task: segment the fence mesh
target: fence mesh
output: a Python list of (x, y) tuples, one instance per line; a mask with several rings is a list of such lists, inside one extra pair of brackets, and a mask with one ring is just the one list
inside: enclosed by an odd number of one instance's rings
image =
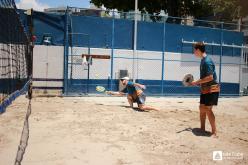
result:
[[(242, 63), (246, 59), (240, 57), (242, 48), (235, 48), (231, 45), (227, 46), (220, 46), (224, 43), (224, 38), (228, 38), (228, 30), (235, 31), (240, 30), (240, 25), (236, 23), (226, 23), (214, 21), (198, 20), (190, 18), (179, 18), (167, 16), (154, 16), (146, 14), (138, 14), (137, 39), (137, 51), (134, 53), (134, 13), (130, 13), (98, 10), (92, 13), (89, 9), (80, 9), (73, 11), (73, 8), (68, 8), (69, 12), (69, 38), (68, 75), (69, 87), (67, 89), (75, 94), (82, 93), (95, 93), (95, 87), (99, 85), (103, 86), (109, 90), (120, 90), (122, 87), (120, 83), (120, 77), (129, 76), (131, 80), (147, 86), (146, 93), (150, 95), (177, 95), (181, 96), (192, 95), (199, 95), (199, 87), (183, 87), (182, 80), (185, 74), (192, 73), (195, 79), (199, 79), (200, 71), (200, 60), (193, 55), (193, 47), (192, 43), (186, 43), (183, 39), (192, 38), (191, 33), (196, 34), (191, 42), (198, 41), (205, 41), (211, 43), (206, 45), (206, 52), (212, 59), (214, 63), (218, 80), (221, 84), (222, 89), (222, 95), (237, 94), (245, 87), (245, 74), (246, 68)], [(98, 55), (108, 55), (111, 59), (92, 59), (91, 65), (84, 65), (84, 59), (81, 54)], [(97, 26), (98, 31), (91, 32), (90, 30), (93, 26)], [(79, 22), (85, 22), (85, 24), (79, 26)], [(211, 34), (213, 38), (209, 37), (205, 37)], [(178, 38), (183, 35), (186, 38)], [(180, 24), (181, 26), (171, 24)], [(96, 18), (101, 16), (102, 19)], [(87, 34), (81, 32), (88, 32)]]
[(25, 150), (27, 146), (29, 134), (29, 128), (28, 119), (31, 113), (31, 97), (32, 93), (31, 91), (32, 57), (32, 47), (29, 43), (29, 37), (25, 30), (20, 18), (20, 16), (17, 11), (14, 0), (2, 0), (0, 3), (0, 113), (4, 112), (7, 106), (11, 104), (13, 100), (19, 96), (29, 90), (29, 104), (26, 115), (23, 129), (21, 138), (16, 157), (15, 164), (20, 165), (22, 161)]
[(29, 46), (28, 37), (21, 22), (15, 6), (14, 0), (5, 0), (0, 2), (0, 60), (0, 104), (2, 104), (13, 92), (21, 89), (28, 80), (29, 76), (31, 73), (31, 51)]
[(240, 83), (241, 81), (240, 85), (240, 89), (243, 94), (244, 95), (248, 95), (248, 50), (247, 48), (243, 50), (241, 58), (240, 73)]

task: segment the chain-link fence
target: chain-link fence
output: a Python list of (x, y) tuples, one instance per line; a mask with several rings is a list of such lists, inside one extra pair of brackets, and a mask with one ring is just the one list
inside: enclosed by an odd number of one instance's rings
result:
[(239, 77), (240, 79), (240, 90), (243, 95), (248, 95), (248, 48), (245, 48), (244, 50), (243, 48), (240, 65), (239, 68), (240, 66), (240, 73), (239, 71), (240, 75)]
[[(68, 61), (68, 72), (66, 73), (68, 77), (67, 83), (68, 85), (67, 94), (86, 94), (94, 92), (96, 85), (106, 86), (105, 87), (110, 89), (110, 77), (109, 73), (110, 69), (110, 50), (105, 50), (111, 44), (109, 40), (111, 38), (109, 29), (112, 27), (107, 27), (106, 33), (102, 34), (103, 33), (95, 32), (100, 34), (97, 38), (93, 38), (88, 34), (84, 33), (80, 33), (80, 27), (77, 20), (81, 17), (72, 16), (74, 15), (69, 15), (68, 20), (69, 18), (68, 29), (68, 46), (69, 46), (67, 59)], [(100, 43), (100, 48), (102, 48), (102, 52), (89, 46), (95, 44), (97, 39)], [(81, 25), (85, 28), (91, 28), (90, 26), (84, 27), (88, 25)], [(86, 19), (82, 18), (80, 19)]]
[[(88, 86), (87, 85), (87, 81), (89, 78), (88, 71), (89, 73), (89, 65), (86, 60), (86, 55), (84, 59), (82, 56), (84, 54), (89, 54), (89, 42), (90, 40), (89, 35), (81, 33), (69, 33), (69, 45), (68, 64), (68, 85), (73, 87), (69, 89), (73, 91), (74, 90), (83, 90), (80, 92), (86, 93), (87, 91)], [(83, 79), (87, 80), (85, 81), (79, 81)]]
[[(103, 86), (109, 90), (119, 90), (123, 87), (120, 82), (121, 77), (129, 76), (132, 81), (143, 84), (147, 86), (146, 93), (149, 95), (176, 95), (199, 95), (199, 87), (183, 87), (182, 80), (185, 74), (192, 73), (195, 79), (199, 79), (200, 65), (200, 60), (193, 55), (193, 48), (192, 44), (198, 41), (204, 41), (206, 44), (206, 52), (211, 57), (214, 62), (218, 81), (221, 85), (221, 95), (237, 95), (246, 90), (246, 69), (245, 60), (246, 56), (242, 53), (244, 48), (241, 44), (242, 37), (231, 31), (236, 31), (240, 30), (240, 25), (236, 23), (226, 23), (213, 21), (197, 20), (190, 18), (180, 18), (164, 16), (155, 16), (144, 14), (138, 14), (137, 37), (137, 44), (134, 43), (135, 34), (134, 25), (134, 13), (128, 13), (109, 11), (98, 11), (93, 14), (86, 10), (81, 9), (76, 12), (69, 12), (68, 17), (68, 40), (69, 44), (68, 63), (68, 68), (67, 73), (69, 86), (64, 90), (72, 94), (97, 93), (95, 87), (99, 85)], [(233, 41), (232, 36), (239, 36)], [(228, 40), (229, 46), (223, 43)], [(97, 29), (92, 32), (92, 28)]]
[[(29, 104), (26, 116), (24, 121), (24, 125), (21, 138), (20, 143), (18, 147), (17, 153), (14, 165), (20, 165), (22, 161), (28, 143), (29, 131), (28, 121), (31, 111), (31, 102), (32, 90), (31, 86), (32, 82), (32, 52), (33, 48), (30, 41), (30, 35), (26, 31), (16, 7), (14, 0), (2, 0), (0, 3), (0, 113), (5, 112), (6, 108), (19, 96), (25, 93), (28, 91)], [(29, 15), (29, 21), (31, 18)], [(29, 23), (31, 24), (31, 20)]]
[(17, 11), (14, 0), (6, 0), (4, 1), (0, 1), (0, 61), (0, 113), (4, 111), (6, 107), (9, 103), (8, 99), (11, 98), (12, 94), (17, 91), (21, 89), (30, 78), (32, 68), (31, 67), (32, 63), (31, 54), (31, 48), (29, 44), (29, 37), (25, 30), (23, 25), (20, 19), (20, 16)]

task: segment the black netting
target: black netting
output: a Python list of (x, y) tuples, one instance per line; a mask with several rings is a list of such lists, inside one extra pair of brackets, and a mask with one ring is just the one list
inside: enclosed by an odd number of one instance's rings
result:
[(1, 0), (0, 3), (0, 104), (2, 104), (6, 98), (7, 98), (14, 92), (21, 89), (28, 80), (31, 74), (31, 47), (29, 44), (29, 37), (25, 32), (24, 27), (20, 19), (20, 17), (17, 11), (14, 0)]

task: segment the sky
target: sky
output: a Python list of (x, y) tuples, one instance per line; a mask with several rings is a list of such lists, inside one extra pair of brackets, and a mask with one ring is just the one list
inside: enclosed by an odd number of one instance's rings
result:
[(89, 0), (15, 0), (17, 8), (22, 9), (28, 9), (33, 8), (35, 10), (39, 11), (43, 11), (45, 7), (46, 8), (67, 6), (76, 7), (85, 8), (89, 8), (90, 6)]

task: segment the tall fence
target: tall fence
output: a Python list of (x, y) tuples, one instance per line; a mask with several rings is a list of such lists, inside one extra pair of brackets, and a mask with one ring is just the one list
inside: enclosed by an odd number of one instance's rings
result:
[[(19, 96), (26, 93), (28, 91), (29, 106), (28, 106), (23, 128), (20, 140), (18, 147), (15, 161), (14, 165), (21, 165), (26, 148), (28, 144), (29, 132), (29, 117), (31, 113), (31, 106), (32, 90), (31, 86), (32, 80), (32, 53), (33, 47), (30, 41), (30, 36), (24, 26), (22, 22), (19, 14), (16, 7), (14, 0), (2, 0), (0, 3), (0, 113), (5, 112), (7, 106), (8, 106)], [(31, 17), (29, 15), (29, 21), (31, 21)]]
[[(69, 40), (82, 40), (81, 45), (77, 47), (78, 43), (69, 44), (69, 52), (65, 57), (68, 62), (68, 72), (65, 73), (68, 79), (66, 82), (68, 86), (64, 89), (66, 94), (92, 93), (96, 94), (95, 87), (100, 84), (109, 90), (119, 90), (121, 86), (119, 79), (124, 76), (129, 76), (133, 81), (147, 85), (146, 93), (149, 95), (196, 95), (200, 92), (198, 87), (184, 87), (181, 82), (184, 75), (190, 73), (194, 75), (195, 79), (199, 78), (199, 73), (200, 59), (194, 58), (192, 42), (201, 41), (207, 42), (207, 52), (213, 60), (216, 66), (216, 72), (218, 76), (218, 80), (221, 85), (221, 95), (240, 95), (247, 87), (247, 82), (244, 80), (246, 76), (245, 71), (247, 66), (243, 56), (245, 47), (241, 47), (243, 43), (242, 36), (236, 32), (240, 26), (236, 24), (211, 21), (193, 20), (171, 17), (163, 17), (153, 18), (152, 16), (140, 15), (139, 18), (137, 32), (137, 51), (133, 51), (133, 37), (134, 33), (133, 24), (133, 18), (130, 14), (112, 12), (104, 13), (101, 11), (92, 18), (92, 13), (85, 17), (88, 12), (79, 14), (67, 13), (68, 27), (67, 27)], [(103, 57), (107, 55), (110, 58), (91, 58), (88, 64), (86, 59), (87, 66), (85, 64), (83, 54), (94, 55), (96, 54)], [(72, 63), (72, 57), (77, 58), (77, 62)], [(97, 28), (94, 25), (91, 20), (95, 20)], [(91, 28), (97, 29), (92, 33)], [(224, 42), (230, 45), (223, 46)], [(151, 19), (157, 19), (156, 23)], [(79, 22), (83, 24), (78, 26)], [(76, 54), (70, 52), (74, 52), (76, 49)], [(240, 47), (234, 46), (239, 44)], [(98, 19), (103, 16), (104, 18)]]
[(96, 94), (95, 86), (100, 85), (105, 87), (109, 90), (118, 90), (122, 87), (119, 81), (120, 77), (128, 76), (134, 81), (147, 85), (146, 93), (150, 95), (199, 95), (199, 88), (195, 87), (183, 87), (181, 82), (184, 75), (190, 73), (194, 75), (195, 79), (199, 79), (199, 71), (200, 59), (194, 58), (192, 42), (201, 41), (208, 43), (206, 47), (207, 51), (215, 63), (218, 80), (221, 84), (221, 95), (238, 95), (246, 89), (247, 85), (246, 78), (247, 76), (245, 72), (247, 67), (245, 60), (243, 56), (246, 47), (242, 47), (244, 39), (244, 35), (238, 30), (248, 27), (234, 23), (227, 23), (214, 21), (198, 20), (187, 18), (180, 18), (165, 16), (159, 16), (143, 14), (138, 14), (136, 50), (134, 47), (134, 13), (127, 13), (111, 11), (92, 10), (90, 9), (67, 8), (66, 13), (35, 13), (35, 30), (38, 37), (36, 44), (43, 45), (42, 36), (46, 33), (51, 33), (52, 37), (52, 45), (57, 46), (64, 47), (64, 60), (63, 91), (65, 95)]
[(17, 97), (19, 89), (20, 91), (28, 81), (31, 74), (31, 49), (29, 45), (29, 41), (28, 36), (21, 21), (15, 5), (14, 0), (6, 0), (0, 2), (0, 62), (0, 113), (4, 111), (6, 107), (13, 99)]

